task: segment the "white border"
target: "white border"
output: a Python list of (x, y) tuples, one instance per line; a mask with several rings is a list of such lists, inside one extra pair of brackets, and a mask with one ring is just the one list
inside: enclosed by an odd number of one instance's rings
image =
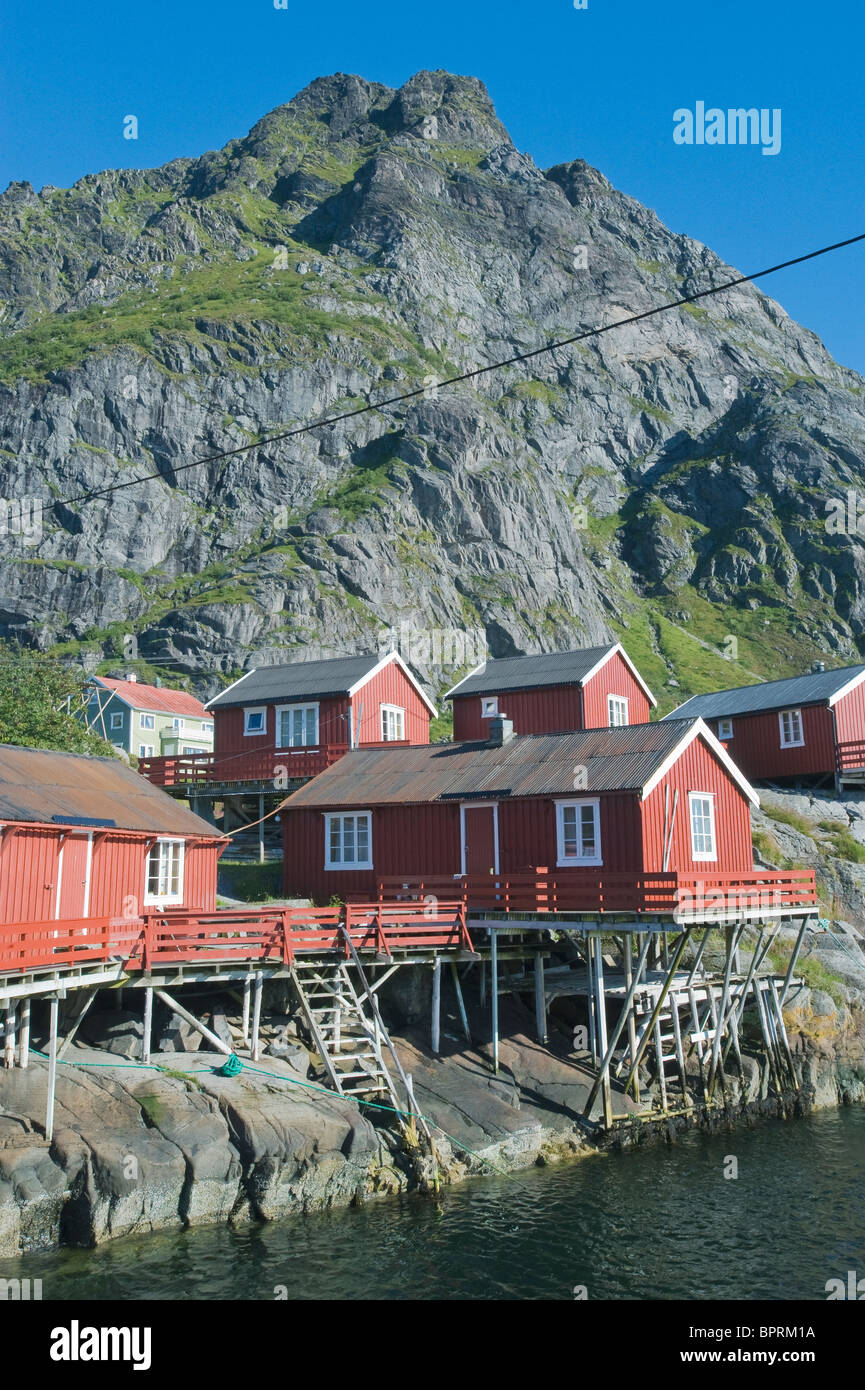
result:
[(625, 719), (623, 723), (619, 724), (608, 723), (608, 727), (613, 728), (630, 727), (630, 721), (629, 698), (609, 691), (607, 694), (607, 704), (608, 722), (611, 716), (610, 703), (612, 700), (619, 701), (625, 705)]
[[(694, 790), (688, 792), (689, 808), (689, 830), (691, 842), (691, 857), (694, 862), (717, 862), (718, 856), (715, 809), (715, 793), (707, 791)], [(694, 842), (693, 802), (694, 797), (708, 799), (710, 810), (710, 825), (713, 853), (695, 850)]]
[[(169, 905), (183, 905), (185, 881), (185, 858), (186, 842), (183, 837), (173, 836), (159, 836), (150, 848), (145, 856), (144, 865), (144, 890), (142, 901), (143, 906), (152, 906), (163, 907)], [(181, 848), (178, 896), (170, 896), (162, 897), (149, 895), (147, 890), (148, 876), (148, 860), (151, 854), (156, 847), (163, 844), (180, 844)]]
[[(320, 702), (316, 701), (298, 702), (275, 705), (276, 728), (275, 733), (275, 749), (279, 751), (288, 750), (299, 750), (320, 747), (320, 725), (319, 721), (320, 707)], [(288, 744), (282, 744), (279, 740), (281, 729), (281, 713), (288, 710), (302, 709), (306, 710), (311, 708), (315, 710), (315, 743), (298, 745)]]
[[(328, 811), (324, 813), (324, 872), (342, 872), (369, 871), (374, 868), (373, 855), (373, 840), (372, 811), (361, 809), (350, 809)], [(330, 822), (334, 819), (343, 819), (348, 816), (366, 816), (369, 822), (368, 833), (369, 857), (367, 862), (350, 864), (342, 863), (329, 863), (330, 845)]]
[[(267, 727), (267, 705), (257, 705), (253, 706), (242, 706), (244, 720), (243, 737), (255, 737), (266, 736), (268, 732)], [(263, 728), (259, 730), (251, 730), (247, 729), (247, 715), (253, 713), (262, 713), (264, 716)]]
[[(777, 710), (779, 729), (780, 750), (805, 746), (804, 731), (804, 725), (801, 706), (793, 706)], [(801, 737), (796, 740), (784, 740), (784, 716), (793, 714), (797, 714)]]
[[(394, 742), (405, 742), (406, 738), (406, 708), (388, 703), (380, 703), (379, 710), (379, 730), (382, 735), (381, 743)], [(384, 712), (399, 713), (402, 717), (402, 738), (390, 740), (383, 737), (383, 723), (382, 716)]]
[(350, 698), (356, 693), (392, 661), (396, 663), (429, 710), (433, 717), (438, 717), (438, 712), (423, 690), (416, 678), (397, 651), (392, 650), (379, 660), (373, 668), (350, 687), (346, 693)]
[[(556, 799), (555, 804), (556, 809), (557, 867), (561, 868), (572, 867), (603, 867), (603, 847), (601, 839), (600, 797), (572, 798)], [(595, 812), (594, 816), (597, 846), (599, 852), (596, 856), (579, 858), (564, 856), (564, 845), (563, 811), (565, 807), (574, 807), (592, 804)]]

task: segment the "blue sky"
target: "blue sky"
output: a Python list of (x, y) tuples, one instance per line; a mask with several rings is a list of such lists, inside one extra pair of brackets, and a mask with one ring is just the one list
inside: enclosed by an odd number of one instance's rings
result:
[[(670, 227), (704, 241), (741, 271), (751, 271), (865, 230), (865, 100), (861, 71), (865, 39), (863, 0), (833, 0), (820, 6), (800, 0), (725, 0), (724, 4), (657, 0), (590, 0), (578, 11), (571, 0), (444, 0), (418, 5), (406, 0), (330, 0), (326, 5), (268, 0), (39, 0), (7, 0), (0, 18), (0, 188), (15, 178), (66, 186), (85, 173), (123, 165), (146, 167), (220, 146), (319, 75), (344, 70), (397, 87), (420, 68), (444, 68), (483, 79), (512, 138), (542, 166), (583, 156), (620, 188), (652, 207)], [(838, 360), (865, 373), (865, 248), (865, 243), (763, 281), (762, 288), (821, 337)], [(702, 101), (709, 107), (781, 108), (780, 153), (764, 156), (759, 146), (674, 144), (672, 112)], [(122, 139), (123, 117), (138, 116), (138, 142)]]

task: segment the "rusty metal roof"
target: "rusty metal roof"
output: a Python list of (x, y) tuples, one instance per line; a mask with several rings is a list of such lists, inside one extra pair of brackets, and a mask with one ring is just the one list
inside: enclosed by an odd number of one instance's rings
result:
[(103, 827), (108, 823), (118, 828), (185, 836), (215, 838), (217, 830), (115, 757), (100, 757), (0, 744), (0, 822), (71, 823)]
[(286, 810), (384, 804), (446, 802), (485, 795), (491, 799), (572, 794), (578, 779), (580, 793), (640, 790), (698, 721), (690, 719), (556, 734), (542, 734), (516, 737), (499, 747), (481, 742), (354, 750), (281, 803)]

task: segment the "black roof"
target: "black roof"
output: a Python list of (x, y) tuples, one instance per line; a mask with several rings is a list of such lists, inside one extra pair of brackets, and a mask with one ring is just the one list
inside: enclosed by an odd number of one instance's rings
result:
[(577, 795), (626, 790), (640, 791), (698, 721), (687, 719), (565, 733), (518, 736), (498, 747), (481, 742), (353, 750), (284, 801), (285, 810), (347, 806), (442, 802), (487, 795), (490, 799), (575, 794), (575, 768), (586, 768)]
[(487, 661), (479, 670), (471, 673), (449, 691), (446, 697), (503, 693), (507, 691), (547, 686), (578, 685), (585, 677), (617, 644), (609, 643), (605, 645), (566, 652), (530, 654)]
[(865, 663), (773, 681), (694, 696), (668, 715), (666, 719), (678, 719), (688, 717), (701, 717), (706, 720), (827, 702), (859, 675), (865, 673)]
[(319, 699), (344, 695), (379, 664), (381, 657), (372, 653), (354, 656), (293, 663), (255, 668), (233, 685), (207, 703), (207, 709), (213, 709), (252, 705), (284, 700)]

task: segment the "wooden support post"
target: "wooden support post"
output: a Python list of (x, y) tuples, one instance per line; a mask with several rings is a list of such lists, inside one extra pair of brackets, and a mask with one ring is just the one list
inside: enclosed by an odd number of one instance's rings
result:
[(142, 1063), (149, 1066), (151, 1059), (152, 1025), (153, 1001), (153, 988), (149, 986), (145, 990), (142, 1047)]
[(252, 981), (250, 975), (244, 979), (243, 986), (242, 1021), (242, 1041), (248, 1046), (250, 1038), (250, 1017), (251, 989)]
[(498, 971), (497, 934), (496, 928), (490, 928), (491, 957), (490, 961), (491, 969), (491, 1001), (492, 1025), (493, 1065), (494, 1074), (499, 1072), (499, 1016)]
[(778, 988), (774, 979), (768, 981), (769, 998), (774, 1008), (777, 1026), (777, 1030), (782, 1049), (790, 1074), (791, 1083), (794, 1088), (798, 1088), (799, 1083), (797, 1078), (792, 1054), (781, 1007)]
[(486, 961), (482, 960), (480, 963), (479, 982), (479, 1003), (482, 1008), (486, 1003), (487, 979)]
[[(264, 979), (262, 973), (257, 973), (255, 980), (253, 1007), (251, 1049), (251, 1060), (257, 1062), (260, 1057), (260, 1036), (259, 1036)], [(226, 1049), (229, 1053), (231, 1049)]]
[(687, 987), (690, 989), (694, 982), (697, 971), (702, 962), (702, 959), (709, 936), (711, 928), (707, 926), (695, 955), (690, 974), (688, 978)]
[(79, 1003), (77, 1014), (71, 1027), (59, 1046), (58, 1053), (58, 1061), (62, 1059), (67, 1049), (73, 1040), (81, 1023), (95, 1000), (97, 991), (92, 989), (81, 1007)]
[(231, 1055), (232, 1049), (220, 1038), (162, 989), (154, 988), (154, 994), (164, 1002), (171, 1010), (188, 1023), (218, 1051), (224, 1055)]
[(437, 1057), (440, 1053), (441, 988), (441, 958), (437, 955), (434, 960), (432, 968), (431, 1028), (431, 1050)]
[(535, 956), (534, 974), (535, 996), (536, 1028), (537, 1039), (543, 1046), (548, 1043), (543, 954), (538, 951)]
[(761, 981), (755, 977), (753, 987), (762, 1034), (766, 1048), (766, 1053), (771, 1077), (777, 1093), (781, 1094), (782, 1086), (781, 1079), (779, 1074), (774, 1044), (770, 1029), (761, 988)]
[(801, 948), (804, 936), (810, 920), (806, 916), (803, 920), (779, 996), (779, 1009), (783, 1007)]
[(450, 961), (450, 969), (457, 1001), (459, 1013), (466, 1041), (471, 1045), (471, 1037), (465, 1004), (459, 976), (458, 967), (456, 961)]
[(9, 1069), (14, 1067), (15, 1063), (16, 1041), (16, 1015), (17, 1007), (15, 1001), (8, 1001), (5, 1013), (5, 1030), (3, 1063), (5, 1068)]
[(679, 1015), (677, 994), (673, 991), (671, 995), (671, 1017), (676, 1053), (677, 1063), (680, 1075), (684, 1103), (686, 1107), (691, 1107), (691, 1101), (687, 1087), (687, 1078)]
[(59, 1004), (59, 999), (55, 995), (50, 1002), (49, 1058), (46, 1109), (46, 1139), (49, 1144), (53, 1142), (56, 1083)]
[[(633, 954), (633, 937), (631, 933), (626, 933), (623, 938), (623, 953), (626, 994), (629, 1062), (632, 1066), (636, 1055), (636, 1032), (633, 1008), (634, 989)], [(635, 1076), (634, 1091), (634, 1100), (639, 1103), (640, 1099), (640, 1089), (639, 1078)]]
[(656, 1016), (653, 1033), (655, 1046), (662, 1112), (666, 1112), (668, 1108), (666, 1077), (666, 1072), (664, 1064), (663, 1044), (661, 1036), (660, 1016)]
[(695, 1037), (693, 1045), (696, 1048), (700, 1078), (704, 1102), (708, 1102), (708, 1095), (705, 1072), (703, 1061), (703, 1048), (702, 1029), (699, 1018), (693, 985), (689, 984), (688, 989), (691, 1016)]
[(713, 1091), (715, 1077), (720, 1059), (722, 1035), (726, 1020), (735, 947), (744, 927), (735, 928), (732, 936), (727, 936), (724, 980), (719, 1010), (719, 1018), (713, 1045), (708, 1080), (708, 1087), (710, 1098)]
[(19, 1064), (22, 1069), (27, 1069), (29, 1065), (31, 1008), (31, 1001), (29, 997), (22, 999), (21, 1010), (19, 1044)]
[(263, 792), (259, 792), (258, 801), (258, 808), (259, 812), (258, 829), (259, 863), (263, 864), (265, 860), (264, 829), (264, 796)]
[(603, 966), (603, 939), (599, 936), (594, 939), (595, 974), (598, 1024), (597, 1029), (604, 1118), (605, 1127), (609, 1129), (612, 1125), (612, 1112), (611, 1089), (607, 1038), (606, 1007)]
[[(633, 1002), (640, 983), (641, 971), (646, 959), (651, 943), (651, 939), (648, 933), (638, 961), (637, 970), (632, 975), (622, 1010), (608, 1043), (605, 1055), (602, 1061), (602, 1067), (605, 1062), (608, 1068), (627, 1020), (631, 1031), (633, 1031)], [(583, 1113), (588, 1118), (593, 1104), (600, 1088), (600, 1075), (594, 1084)], [(632, 1066), (636, 1051), (636, 1038), (630, 1052)], [(635, 1086), (635, 1094), (638, 1098), (638, 1082)]]
[(641, 1040), (638, 1045), (636, 1058), (630, 1069), (625, 1085), (625, 1091), (629, 1089), (636, 1074), (641, 1059), (651, 1037), (669, 991), (673, 983), (680, 960), (690, 936), (690, 929), (685, 927), (675, 949), (665, 981), (658, 999), (655, 1004), (652, 1015), (645, 1029)]

